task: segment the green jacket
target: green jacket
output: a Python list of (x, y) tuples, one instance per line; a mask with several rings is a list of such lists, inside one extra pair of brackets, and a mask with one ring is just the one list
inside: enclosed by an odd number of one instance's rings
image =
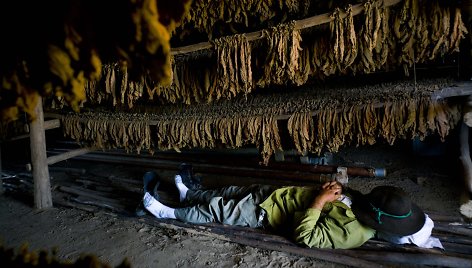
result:
[(374, 236), (375, 230), (361, 224), (355, 217), (351, 209), (346, 205), (339, 201), (328, 203), (323, 207), (322, 211), (309, 207), (319, 191), (309, 187), (284, 187), (273, 192), (260, 206), (266, 210), (270, 226), (277, 232), (286, 236), (292, 236), (297, 243), (305, 245), (309, 247), (326, 248), (340, 248), (345, 249), (358, 247)]

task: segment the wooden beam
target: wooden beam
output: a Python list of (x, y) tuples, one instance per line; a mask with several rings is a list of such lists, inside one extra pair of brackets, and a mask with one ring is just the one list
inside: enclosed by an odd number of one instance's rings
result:
[(78, 156), (92, 152), (96, 149), (92, 148), (79, 148), (81, 149), (77, 149), (73, 150), (60, 154), (48, 157), (47, 159), (47, 163), (48, 165), (52, 165), (61, 161), (62, 161)]
[[(196, 163), (193, 165), (195, 172), (237, 176), (259, 178), (276, 178), (282, 180), (290, 180), (311, 183), (318, 183), (325, 182), (328, 178), (322, 178), (320, 174), (305, 172), (296, 172), (292, 171), (288, 172), (283, 172), (279, 170), (275, 170), (252, 168), (246, 168), (230, 166), (225, 166)], [(94, 154), (90, 154), (83, 156), (78, 156), (77, 159), (79, 160), (98, 161), (106, 163), (110, 163), (145, 167), (172, 170), (177, 170), (181, 162), (143, 158), (137, 158), (129, 156), (117, 156), (109, 155), (109, 156)]]
[[(300, 30), (324, 24), (331, 22), (335, 18), (331, 17), (333, 12), (330, 12), (296, 21), (295, 22), (295, 30)], [(214, 46), (209, 42), (202, 42), (196, 44), (180, 47), (175, 48), (171, 49), (171, 55), (177, 55), (189, 53), (201, 50), (210, 49)], [(248, 41), (253, 41), (258, 40), (263, 38), (263, 31), (255, 31), (257, 32), (244, 33), (244, 35)], [(352, 6), (353, 17), (360, 14), (364, 11), (364, 4), (357, 4)], [(394, 6), (403, 0), (383, 0), (384, 7)], [(347, 13), (341, 14), (341, 18), (347, 17)]]
[(2, 176), (3, 178), (2, 171), (2, 160), (1, 155), (2, 151), (1, 147), (2, 143), (0, 141), (0, 195), (4, 193), (3, 183)]
[(46, 145), (42, 101), (41, 96), (35, 108), (36, 119), (30, 123), (30, 143), (32, 167), (32, 171), (34, 183), (34, 203), (36, 208), (41, 209), (53, 207), (52, 200), (48, 166), (47, 164)]
[[(58, 119), (54, 119), (50, 120), (44, 121), (44, 130), (46, 130), (58, 128), (60, 127), (60, 120)], [(30, 128), (28, 124), (24, 125), (24, 130), (27, 134), (28, 133), (30, 132)]]
[(60, 120), (58, 119), (51, 119), (53, 120), (48, 120), (44, 122), (44, 129), (46, 130), (55, 129), (60, 127)]
[(432, 100), (436, 100), (453, 97), (465, 96), (472, 95), (472, 82), (462, 82), (450, 87), (443, 88), (432, 93), (431, 98)]
[[(55, 129), (60, 127), (60, 120), (58, 119), (51, 119), (53, 120), (44, 121), (44, 130), (46, 130)], [(30, 134), (22, 134), (23, 135), (16, 136), (9, 139), (8, 140), (8, 141), (12, 141), (26, 138), (30, 137)], [(29, 125), (25, 125), (24, 130), (28, 133), (30, 132), (30, 127)]]
[[(235, 157), (227, 154), (205, 153), (190, 153), (180, 152), (178, 153), (169, 152), (165, 153), (157, 153), (152, 156), (148, 156), (144, 155), (139, 157), (140, 160), (145, 158), (152, 161), (169, 161), (190, 163), (194, 165), (204, 165), (225, 166), (237, 168), (264, 170), (271, 170), (275, 172), (294, 172), (296, 173), (305, 172), (313, 174), (337, 174), (339, 165), (320, 165), (285, 162), (276, 162), (270, 163), (266, 166), (258, 164), (257, 158), (250, 158), (238, 156)], [(385, 176), (386, 172), (385, 170), (371, 167), (347, 166), (347, 175), (351, 176), (374, 177)], [(103, 155), (104, 158), (111, 156), (126, 157), (134, 157), (126, 152), (99, 152), (94, 152), (94, 155)]]

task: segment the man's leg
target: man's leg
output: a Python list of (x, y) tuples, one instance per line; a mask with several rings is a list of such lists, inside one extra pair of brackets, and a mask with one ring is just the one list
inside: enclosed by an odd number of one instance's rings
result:
[(202, 223), (215, 222), (232, 225), (255, 227), (257, 226), (260, 209), (259, 205), (278, 187), (266, 185), (253, 185), (249, 186), (232, 186), (211, 190), (188, 190), (186, 194), (186, 200), (198, 204), (194, 206), (174, 210), (177, 219), (187, 222), (196, 223)]
[(253, 227), (257, 227), (258, 217), (260, 210), (258, 203), (254, 202), (253, 194), (249, 194), (240, 200), (233, 199), (226, 202), (222, 197), (215, 197), (210, 200), (209, 204), (203, 205), (202, 204), (190, 207), (174, 209), (164, 205), (157, 200), (150, 194), (146, 192), (143, 199), (143, 203), (146, 209), (158, 218), (165, 218), (178, 219), (184, 222), (195, 223), (205, 223), (214, 222), (233, 225)]
[[(260, 209), (259, 205), (278, 187), (266, 185), (232, 186), (210, 190), (190, 190), (183, 184), (180, 176), (176, 174), (175, 183), (179, 191), (181, 201), (189, 201), (193, 203), (197, 203), (197, 205), (190, 207), (174, 209), (166, 206), (153, 198), (149, 198), (145, 196), (145, 206), (152, 214), (159, 218), (176, 218), (184, 222), (201, 223), (217, 222), (232, 225), (255, 227), (257, 226)], [(153, 202), (146, 202), (146, 198), (152, 201)]]
[(143, 204), (146, 209), (156, 217), (159, 218), (168, 218), (175, 219), (176, 217), (175, 218), (174, 208), (171, 208), (163, 204), (157, 200), (148, 192), (146, 192), (143, 198)]
[(193, 223), (208, 223), (213, 222), (231, 225), (245, 226), (252, 227), (256, 227), (260, 210), (258, 203), (255, 202), (252, 194), (248, 194), (243, 198), (239, 200), (233, 199), (227, 200), (222, 197), (213, 197), (208, 204), (199, 204), (191, 207), (181, 208), (174, 209), (174, 216), (181, 221)]
[(266, 185), (235, 186), (230, 186), (216, 189), (196, 190), (192, 190), (187, 188), (182, 182), (182, 178), (177, 174), (175, 177), (175, 184), (179, 191), (180, 201), (187, 201), (192, 204), (209, 204), (212, 198), (217, 197), (221, 197), (226, 200), (234, 199), (239, 201), (249, 194), (253, 194), (256, 203), (260, 203), (272, 193), (277, 187)]

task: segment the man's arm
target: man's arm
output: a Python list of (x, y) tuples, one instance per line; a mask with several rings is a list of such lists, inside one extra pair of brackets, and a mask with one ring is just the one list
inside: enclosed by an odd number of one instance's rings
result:
[[(324, 217), (320, 219), (321, 212), (325, 204), (335, 201), (341, 196), (342, 188), (340, 184), (336, 182), (328, 182), (323, 185), (319, 194), (314, 199), (310, 206), (304, 212), (300, 212), (294, 217), (297, 220), (294, 232), (296, 242), (303, 244), (309, 247), (326, 248), (351, 248), (360, 246), (366, 241), (374, 235), (373, 230), (363, 227), (354, 217), (351, 211), (344, 208), (334, 207), (329, 216)], [(352, 217), (348, 217), (349, 211)]]
[(342, 188), (341, 184), (335, 181), (330, 181), (332, 182), (327, 182), (322, 185), (320, 193), (317, 195), (310, 206), (310, 208), (317, 209), (321, 211), (326, 203), (331, 202), (336, 200), (341, 196), (342, 192)]

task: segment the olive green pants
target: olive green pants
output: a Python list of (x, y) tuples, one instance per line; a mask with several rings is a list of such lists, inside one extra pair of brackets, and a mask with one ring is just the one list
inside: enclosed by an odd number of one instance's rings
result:
[(258, 227), (259, 215), (261, 209), (259, 206), (276, 188), (275, 186), (265, 185), (252, 185), (250, 186), (231, 186), (218, 189), (208, 190), (188, 190), (185, 202), (186, 201), (193, 205), (189, 207), (175, 209), (174, 213), (177, 219), (185, 222), (194, 223), (208, 223), (213, 222), (232, 225), (251, 227)]

